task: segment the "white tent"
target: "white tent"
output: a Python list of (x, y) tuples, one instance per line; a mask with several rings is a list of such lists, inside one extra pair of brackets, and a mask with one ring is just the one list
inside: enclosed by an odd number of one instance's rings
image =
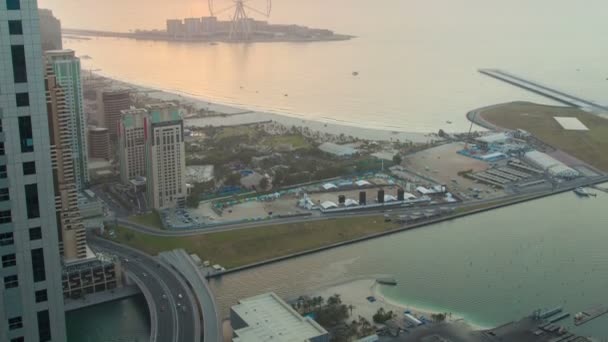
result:
[(371, 184), (371, 183), (365, 180), (360, 180), (355, 183), (358, 187), (370, 186)]
[(331, 183), (327, 183), (323, 185), (323, 188), (326, 190), (331, 190), (338, 189), (338, 188), (335, 184)]
[(338, 208), (338, 205), (335, 203), (330, 201), (326, 201), (321, 204), (321, 206), (324, 210)]
[(359, 205), (358, 201), (357, 201), (353, 199), (346, 199), (345, 204), (346, 207), (350, 207), (357, 206)]

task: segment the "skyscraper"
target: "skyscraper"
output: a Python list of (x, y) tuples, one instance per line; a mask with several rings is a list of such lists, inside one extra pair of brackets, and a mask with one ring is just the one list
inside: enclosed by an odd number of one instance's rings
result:
[(111, 139), (117, 138), (118, 134), (118, 129), (121, 116), (121, 111), (127, 110), (131, 107), (130, 90), (113, 90), (111, 91), (104, 91), (101, 95), (101, 108), (103, 108), (103, 126), (109, 129)]
[(75, 182), (75, 176), (73, 163), (70, 111), (63, 89), (57, 84), (52, 66), (48, 65), (45, 78), (47, 93), (47, 104), (51, 153), (53, 165), (53, 182), (55, 190), (55, 199), (57, 214), (57, 222), (60, 226), (60, 250), (66, 262), (76, 261), (87, 257), (86, 235), (78, 207), (78, 194)]
[(107, 160), (111, 159), (110, 151), (111, 151), (110, 143), (109, 130), (103, 127), (89, 126), (89, 158), (94, 160), (94, 158)]
[(55, 50), (63, 50), (62, 40), (61, 27), (61, 22), (57, 18), (53, 16), (53, 11), (46, 9), (39, 9), (40, 25), (40, 30), (42, 46), (42, 51)]
[(122, 116), (119, 127), (118, 152), (119, 157), (120, 173), (121, 179), (125, 184), (134, 179), (146, 175), (145, 160), (144, 127), (144, 121), (148, 112), (144, 109), (131, 109), (122, 111)]
[(82, 191), (86, 188), (89, 181), (88, 166), (88, 154), (86, 130), (87, 122), (84, 111), (81, 78), (80, 76), (81, 72), (80, 59), (76, 57), (74, 51), (70, 50), (52, 50), (45, 53), (47, 60), (52, 66), (59, 86), (63, 89), (69, 111), (69, 124), (71, 140), (71, 148), (74, 161), (74, 178), (78, 191)]
[(45, 97), (44, 74), (36, 0), (8, 0), (0, 2), (0, 120), (0, 252), (2, 263), (0, 273), (0, 341), (66, 341), (61, 279), (61, 271), (55, 211), (49, 130)]
[(183, 120), (179, 112), (178, 107), (171, 103), (162, 103), (148, 106), (148, 115), (144, 121), (145, 130), (146, 166), (148, 206), (158, 210), (176, 207), (185, 205), (187, 193), (185, 177), (185, 149), (183, 135)]

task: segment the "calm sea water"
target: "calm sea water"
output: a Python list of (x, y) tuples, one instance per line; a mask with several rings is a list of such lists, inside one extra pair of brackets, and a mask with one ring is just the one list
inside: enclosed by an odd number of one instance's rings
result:
[[(463, 131), (470, 127), (464, 116), (467, 111), (480, 106), (515, 100), (549, 101), (479, 74), (477, 68), (497, 67), (525, 76), (602, 103), (608, 103), (608, 66), (605, 62), (608, 47), (601, 43), (601, 32), (608, 32), (608, 23), (602, 15), (608, 11), (608, 2), (588, 0), (584, 5), (566, 0), (553, 0), (493, 2), (481, 0), (438, 1), (416, 0), (385, 0), (381, 2), (362, 0), (274, 1), (273, 22), (298, 23), (335, 29), (340, 32), (357, 35), (358, 39), (342, 42), (298, 43), (222, 44), (217, 45), (142, 41), (117, 39), (67, 40), (65, 46), (94, 59), (83, 62), (86, 67), (120, 79), (170, 90), (177, 90), (215, 101), (261, 110), (298, 115), (320, 120), (401, 131), (435, 132), (440, 128)], [(67, 14), (67, 25), (127, 30), (137, 27), (162, 27), (166, 16), (184, 17), (193, 14), (203, 14), (198, 6), (179, 10), (176, 6), (146, 4), (146, 18), (132, 16), (141, 0), (120, 6), (124, 11), (107, 24), (88, 13), (77, 19)], [(58, 16), (66, 12), (67, 0), (57, 0)], [(131, 19), (120, 20), (128, 12)], [(358, 77), (351, 76), (353, 71), (361, 73)]]
[(73, 342), (145, 342), (149, 340), (150, 334), (150, 325), (146, 302), (142, 295), (128, 299), (107, 303), (94, 307), (86, 308), (68, 313), (66, 319), (68, 334), (68, 341)]

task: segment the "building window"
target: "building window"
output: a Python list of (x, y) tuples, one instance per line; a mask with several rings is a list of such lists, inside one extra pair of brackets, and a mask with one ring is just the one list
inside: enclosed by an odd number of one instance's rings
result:
[(0, 156), (4, 156), (5, 154), (5, 149), (4, 142), (0, 142)]
[(39, 311), (37, 314), (38, 321), (39, 341), (42, 342), (50, 341), (51, 339), (51, 331), (50, 324), (49, 311), (47, 310), (43, 310), (45, 311)]
[(9, 327), (9, 330), (14, 330), (23, 328), (22, 317), (20, 316), (16, 317), (10, 318), (8, 320)]
[(13, 232), (7, 232), (5, 233), (1, 233), (0, 236), (0, 246), (6, 246), (13, 245), (14, 243), (14, 236)]
[(40, 218), (40, 211), (38, 193), (38, 189), (37, 184), (29, 184), (25, 186), (26, 203), (27, 215), (29, 219)]
[(2, 264), (3, 268), (11, 267), (16, 266), (16, 257), (14, 253), (11, 254), (3, 255), (1, 259), (2, 259)]
[(18, 337), (11, 339), (10, 342), (25, 342), (25, 341), (24, 337)]
[(16, 103), (17, 107), (27, 107), (30, 105), (29, 98), (29, 93), (18, 93), (14, 96), (16, 96)]
[(23, 83), (27, 82), (27, 71), (25, 54), (25, 50), (23, 45), (12, 45), (11, 48), (14, 82), (17, 83)]
[(21, 20), (10, 20), (8, 21), (9, 27), (9, 34), (12, 35), (22, 35), (23, 33), (23, 29)]
[(12, 214), (10, 210), (5, 210), (7, 211), (0, 211), (0, 224), (9, 223), (13, 222), (12, 221)]
[(36, 303), (46, 302), (48, 300), (47, 291), (46, 289), (42, 289), (44, 290), (39, 290), (35, 292), (35, 297)]
[(20, 10), (20, 0), (6, 0), (6, 4), (7, 10)]
[(4, 283), (5, 289), (15, 288), (18, 287), (18, 279), (17, 275), (11, 275), (13, 276), (8, 276), (4, 277)]
[(45, 267), (44, 257), (42, 248), (41, 248), (31, 250), (32, 263), (32, 267), (34, 282), (41, 282), (46, 280)]
[(9, 189), (7, 188), (0, 188), (0, 202), (5, 201), (6, 201), (10, 200)]
[(33, 241), (42, 239), (42, 234), (41, 227), (35, 227), (29, 229), (29, 235), (30, 241)]
[(31, 117), (29, 116), (18, 117), (18, 121), (20, 134), (21, 152), (23, 153), (32, 152), (34, 151), (33, 138), (32, 126), (31, 121)]
[(6, 179), (7, 177), (7, 170), (6, 165), (0, 165), (0, 179)]
[(36, 174), (36, 165), (34, 161), (30, 161), (32, 162), (24, 162), (23, 165), (23, 174), (26, 175), (31, 175)]

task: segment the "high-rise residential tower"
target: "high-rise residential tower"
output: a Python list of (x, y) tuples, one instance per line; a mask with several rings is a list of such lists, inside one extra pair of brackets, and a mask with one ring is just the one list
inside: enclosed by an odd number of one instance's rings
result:
[(89, 126), (89, 159), (103, 159), (107, 160), (111, 159), (111, 154), (110, 156), (111, 149), (109, 133), (108, 129), (103, 127)]
[(65, 262), (68, 263), (87, 258), (86, 234), (78, 206), (78, 196), (73, 163), (70, 110), (63, 90), (57, 83), (52, 66), (48, 65), (46, 73), (47, 104), (50, 142), (53, 167), (53, 182), (55, 190), (55, 202), (57, 213), (57, 222), (60, 226), (59, 246)]
[(146, 169), (148, 206), (158, 210), (176, 207), (185, 205), (187, 193), (185, 177), (185, 148), (183, 134), (183, 120), (177, 106), (171, 103), (163, 103), (147, 106), (148, 114), (144, 122), (145, 132), (144, 136), (146, 149)]
[(35, 0), (0, 0), (0, 208), (0, 255), (2, 262), (0, 269), (0, 341), (18, 342), (23, 341), (66, 341), (64, 312), (61, 282), (61, 268), (58, 242), (48, 121), (44, 85), (44, 75), (37, 5)]
[(118, 136), (118, 129), (121, 116), (121, 111), (130, 109), (131, 105), (130, 91), (125, 89), (119, 90), (103, 91), (101, 95), (101, 106), (103, 114), (103, 126), (109, 129), (110, 138), (115, 140)]
[(118, 149), (121, 181), (125, 184), (138, 177), (146, 176), (145, 157), (144, 126), (144, 121), (148, 112), (144, 109), (131, 109), (122, 111), (122, 117), (119, 126)]
[(74, 178), (78, 191), (84, 190), (89, 182), (87, 136), (86, 134), (87, 122), (84, 111), (81, 78), (81, 72), (80, 59), (76, 57), (74, 51), (70, 50), (54, 50), (47, 51), (45, 55), (48, 62), (53, 68), (58, 85), (63, 89), (70, 115), (69, 129), (70, 129), (72, 155), (74, 160)]
[(54, 16), (52, 11), (47, 9), (39, 9), (40, 27), (40, 31), (42, 47), (42, 51), (55, 50), (63, 50), (62, 40), (61, 27), (61, 22)]

